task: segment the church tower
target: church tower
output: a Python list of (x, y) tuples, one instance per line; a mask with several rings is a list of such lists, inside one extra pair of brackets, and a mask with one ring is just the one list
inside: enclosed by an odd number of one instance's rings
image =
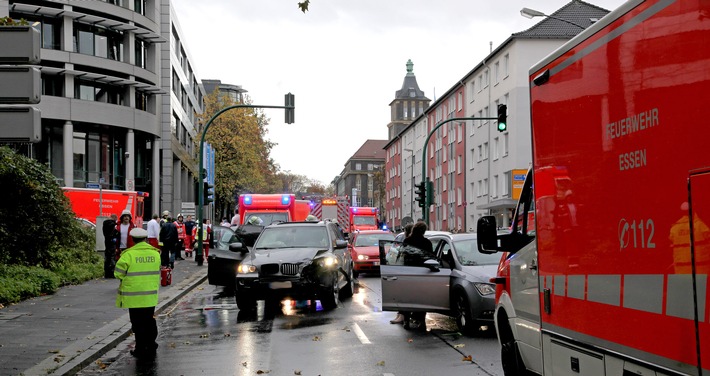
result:
[(401, 90), (396, 91), (395, 98), (390, 104), (391, 112), (391, 120), (388, 126), (388, 139), (391, 140), (396, 137), (399, 133), (414, 121), (419, 115), (423, 114), (424, 110), (429, 106), (430, 100), (425, 96), (423, 91), (419, 89), (416, 78), (413, 72), (413, 64), (410, 58), (406, 64), (407, 70)]

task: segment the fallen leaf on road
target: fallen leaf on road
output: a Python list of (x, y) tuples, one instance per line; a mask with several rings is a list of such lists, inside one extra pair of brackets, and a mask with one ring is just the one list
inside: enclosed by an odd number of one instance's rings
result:
[(58, 353), (59, 353), (60, 350), (50, 350), (47, 352), (55, 354)]
[(465, 344), (457, 344), (452, 347), (456, 348), (461, 348), (465, 347)]
[(95, 362), (100, 369), (104, 369), (108, 366), (105, 364), (104, 364), (100, 359)]
[(322, 339), (318, 336), (314, 336), (312, 340), (315, 341), (319, 341)]
[(205, 289), (201, 287), (199, 288), (197, 289), (199, 290), (201, 290)]
[(295, 370), (294, 373), (296, 375), (301, 375), (301, 371), (299, 370)]
[(259, 370), (255, 373), (258, 374), (267, 374), (271, 371), (268, 370), (264, 371), (263, 370)]
[(247, 362), (246, 361), (244, 362), (240, 363), (245, 367), (247, 367)]
[(414, 340), (410, 338), (406, 341), (409, 343), (412, 343), (413, 341)]
[(176, 344), (173, 342), (172, 341), (169, 345), (170, 348), (176, 348)]
[(189, 341), (185, 341), (184, 344), (189, 345), (191, 345), (191, 342)]
[(209, 338), (210, 334), (208, 333), (206, 334), (204, 334), (200, 335), (200, 338)]
[(232, 335), (229, 333), (225, 333), (224, 335), (225, 337), (229, 337)]
[(385, 366), (385, 361), (383, 360), (384, 361), (380, 361), (376, 364), (379, 366)]
[(470, 355), (466, 355), (468, 356), (464, 356), (462, 360), (463, 361), (472, 361), (472, 356)]

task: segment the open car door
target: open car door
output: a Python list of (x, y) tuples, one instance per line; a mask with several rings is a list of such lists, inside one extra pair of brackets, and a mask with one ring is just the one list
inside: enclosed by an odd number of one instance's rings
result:
[(379, 240), (380, 260), (380, 269), (382, 289), (382, 311), (417, 311), (438, 312), (447, 310), (450, 306), (449, 293), (451, 270), (447, 268), (441, 268), (439, 262), (436, 258), (425, 255), (419, 249), (409, 246), (404, 246), (401, 242), (390, 240)]

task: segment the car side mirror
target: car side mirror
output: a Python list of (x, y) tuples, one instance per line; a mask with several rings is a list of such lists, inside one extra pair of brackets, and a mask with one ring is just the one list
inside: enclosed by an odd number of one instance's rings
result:
[(346, 248), (348, 244), (347, 241), (338, 239), (335, 242), (335, 248), (337, 249), (342, 248)]
[(492, 254), (498, 252), (497, 224), (494, 216), (482, 216), (477, 223), (477, 242), (479, 253)]
[(433, 272), (437, 272), (440, 271), (440, 265), (438, 261), (433, 259), (429, 259), (429, 260), (424, 261), (423, 265), (429, 269)]
[(244, 244), (240, 242), (237, 242), (229, 244), (229, 250), (233, 252), (237, 252), (246, 253), (248, 252), (248, 248), (243, 245)]

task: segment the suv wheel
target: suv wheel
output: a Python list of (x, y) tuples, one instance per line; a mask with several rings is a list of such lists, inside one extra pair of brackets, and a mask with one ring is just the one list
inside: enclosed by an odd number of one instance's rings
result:
[(322, 291), (320, 299), (322, 305), (325, 310), (331, 310), (336, 308), (337, 306), (339, 292), (338, 285), (338, 281), (337, 274), (335, 273), (332, 281), (331, 286), (325, 286)]
[(236, 292), (236, 303), (240, 311), (247, 311), (256, 309), (256, 301), (251, 295), (241, 292)]
[(346, 276), (347, 280), (347, 284), (345, 286), (341, 291), (340, 289), (340, 297), (343, 298), (349, 298), (353, 296), (354, 288), (354, 275), (353, 277), (354, 272), (351, 268), (348, 276)]

